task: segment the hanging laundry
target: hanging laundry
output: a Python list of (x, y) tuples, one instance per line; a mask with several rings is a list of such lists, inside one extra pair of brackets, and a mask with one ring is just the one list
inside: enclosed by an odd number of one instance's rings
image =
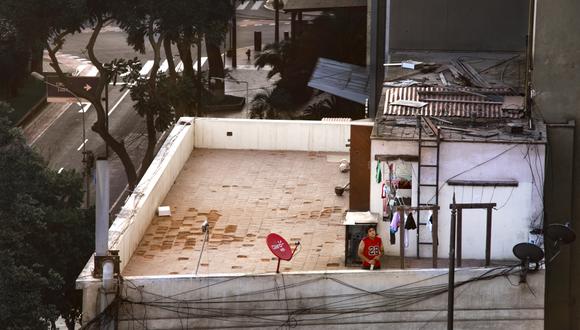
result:
[(400, 214), (397, 210), (395, 213), (394, 211), (393, 217), (391, 221), (390, 230), (395, 233), (397, 232), (400, 225), (401, 220), (400, 218)]
[(382, 169), (381, 161), (379, 160), (377, 161), (376, 172), (376, 181), (377, 183), (381, 183), (382, 181)]
[(405, 222), (405, 229), (413, 230), (417, 228), (417, 226), (413, 216), (412, 212), (409, 212)]
[(432, 231), (432, 224), (433, 212), (431, 209), (429, 212), (429, 219), (427, 223), (427, 227), (431, 233)]
[(395, 232), (394, 234), (391, 230), (390, 233), (390, 243), (391, 245), (395, 245), (396, 243), (396, 237)]
[(398, 211), (393, 213), (393, 217), (391, 221), (390, 230), (390, 241), (391, 245), (395, 245), (396, 243), (396, 234), (399, 228), (400, 224), (400, 215)]
[(383, 203), (383, 210), (382, 214), (383, 218), (383, 221), (387, 221), (389, 220), (391, 215), (390, 212), (389, 202), (390, 200), (388, 184), (385, 182), (383, 182), (381, 192), (381, 196)]

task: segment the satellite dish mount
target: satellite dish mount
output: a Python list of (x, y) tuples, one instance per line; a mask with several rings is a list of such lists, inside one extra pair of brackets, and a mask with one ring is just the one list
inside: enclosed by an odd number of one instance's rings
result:
[[(539, 247), (531, 243), (524, 242), (518, 244), (513, 247), (513, 253), (521, 262), (521, 268), (520, 279), (519, 283), (527, 283), (526, 279), (528, 271), (537, 271), (540, 266), (539, 262), (544, 258), (544, 254), (543, 250)], [(535, 266), (532, 270), (530, 267), (530, 263), (535, 263)]]

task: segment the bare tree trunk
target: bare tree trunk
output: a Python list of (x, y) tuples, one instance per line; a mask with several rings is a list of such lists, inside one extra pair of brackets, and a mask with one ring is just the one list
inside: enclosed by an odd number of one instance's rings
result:
[[(155, 114), (149, 109), (147, 109), (145, 117), (147, 132), (147, 147), (141, 163), (141, 168), (138, 175), (140, 179), (149, 167), (154, 157), (154, 153), (157, 140), (156, 137), (156, 131), (154, 123), (155, 119)], [(165, 39), (162, 33), (156, 41), (154, 36), (153, 21), (150, 21), (149, 28), (148, 38), (154, 53), (154, 61), (151, 73), (149, 77), (149, 84), (150, 92), (154, 95), (157, 88), (157, 78), (160, 65), (161, 51), (161, 46)]]
[[(222, 79), (225, 77), (224, 67), (222, 59), (219, 45), (213, 42), (206, 37), (205, 39), (207, 56), (208, 56), (209, 73), (210, 79), (210, 88), (214, 95), (224, 95), (224, 84)], [(211, 77), (215, 77), (222, 78), (212, 81)]]
[(190, 43), (181, 39), (176, 42), (180, 56), (184, 66), (183, 71), (183, 77), (187, 77), (193, 81), (195, 77), (193, 69), (193, 63), (191, 51), (191, 43)]
[(177, 79), (177, 74), (175, 68), (175, 60), (174, 62), (171, 46), (171, 40), (168, 38), (164, 38), (163, 41), (164, 50), (168, 64), (168, 68), (169, 76), (174, 83)]
[(132, 189), (136, 186), (138, 180), (136, 171), (131, 159), (123, 142), (118, 141), (109, 133), (106, 123), (107, 118), (106, 111), (103, 106), (100, 99), (103, 89), (107, 87), (109, 79), (109, 74), (94, 54), (94, 46), (104, 22), (102, 18), (99, 18), (96, 23), (87, 46), (88, 55), (93, 65), (99, 70), (100, 76), (94, 94), (88, 92), (71, 84), (69, 80), (63, 72), (56, 57), (56, 52), (62, 47), (63, 39), (66, 35), (66, 32), (56, 37), (55, 48), (52, 48), (50, 44), (45, 44), (51, 59), (51, 65), (55, 70), (61, 81), (70, 92), (74, 95), (87, 100), (94, 106), (97, 117), (97, 121), (92, 125), (91, 129), (98, 134), (108, 145), (119, 158), (124, 168), (127, 178), (129, 188)]

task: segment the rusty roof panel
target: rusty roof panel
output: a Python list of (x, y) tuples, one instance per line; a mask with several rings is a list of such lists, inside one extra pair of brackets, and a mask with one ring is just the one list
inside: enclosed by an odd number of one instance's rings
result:
[[(523, 110), (513, 110), (507, 111), (503, 109), (503, 96), (514, 96), (513, 92), (508, 88), (492, 88), (488, 89), (478, 88), (456, 88), (452, 89), (444, 87), (426, 87), (410, 86), (412, 87), (390, 88), (386, 89), (384, 115), (407, 116), (416, 116), (457, 117), (480, 118), (521, 118), (525, 115)], [(425, 106), (420, 108), (407, 106), (395, 105), (390, 104), (398, 100), (421, 101), (429, 103)]]

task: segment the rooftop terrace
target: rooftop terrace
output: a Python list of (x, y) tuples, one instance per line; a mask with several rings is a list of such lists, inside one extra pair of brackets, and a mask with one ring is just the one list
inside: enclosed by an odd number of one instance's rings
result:
[(202, 255), (198, 273), (262, 273), (275, 271), (277, 261), (265, 245), (265, 237), (272, 232), (280, 234), (290, 242), (300, 240), (302, 249), (291, 262), (282, 262), (281, 271), (302, 271), (336, 269), (344, 268), (344, 216), (348, 206), (348, 195), (337, 197), (334, 193), (334, 186), (348, 183), (348, 174), (340, 173), (338, 163), (347, 154), (311, 152), (194, 149), (162, 205), (171, 206), (172, 217), (155, 217), (142, 239), (136, 251), (124, 270), (124, 275), (159, 275), (195, 273), (203, 243), (202, 223), (207, 219), (210, 226), (210, 234)]

